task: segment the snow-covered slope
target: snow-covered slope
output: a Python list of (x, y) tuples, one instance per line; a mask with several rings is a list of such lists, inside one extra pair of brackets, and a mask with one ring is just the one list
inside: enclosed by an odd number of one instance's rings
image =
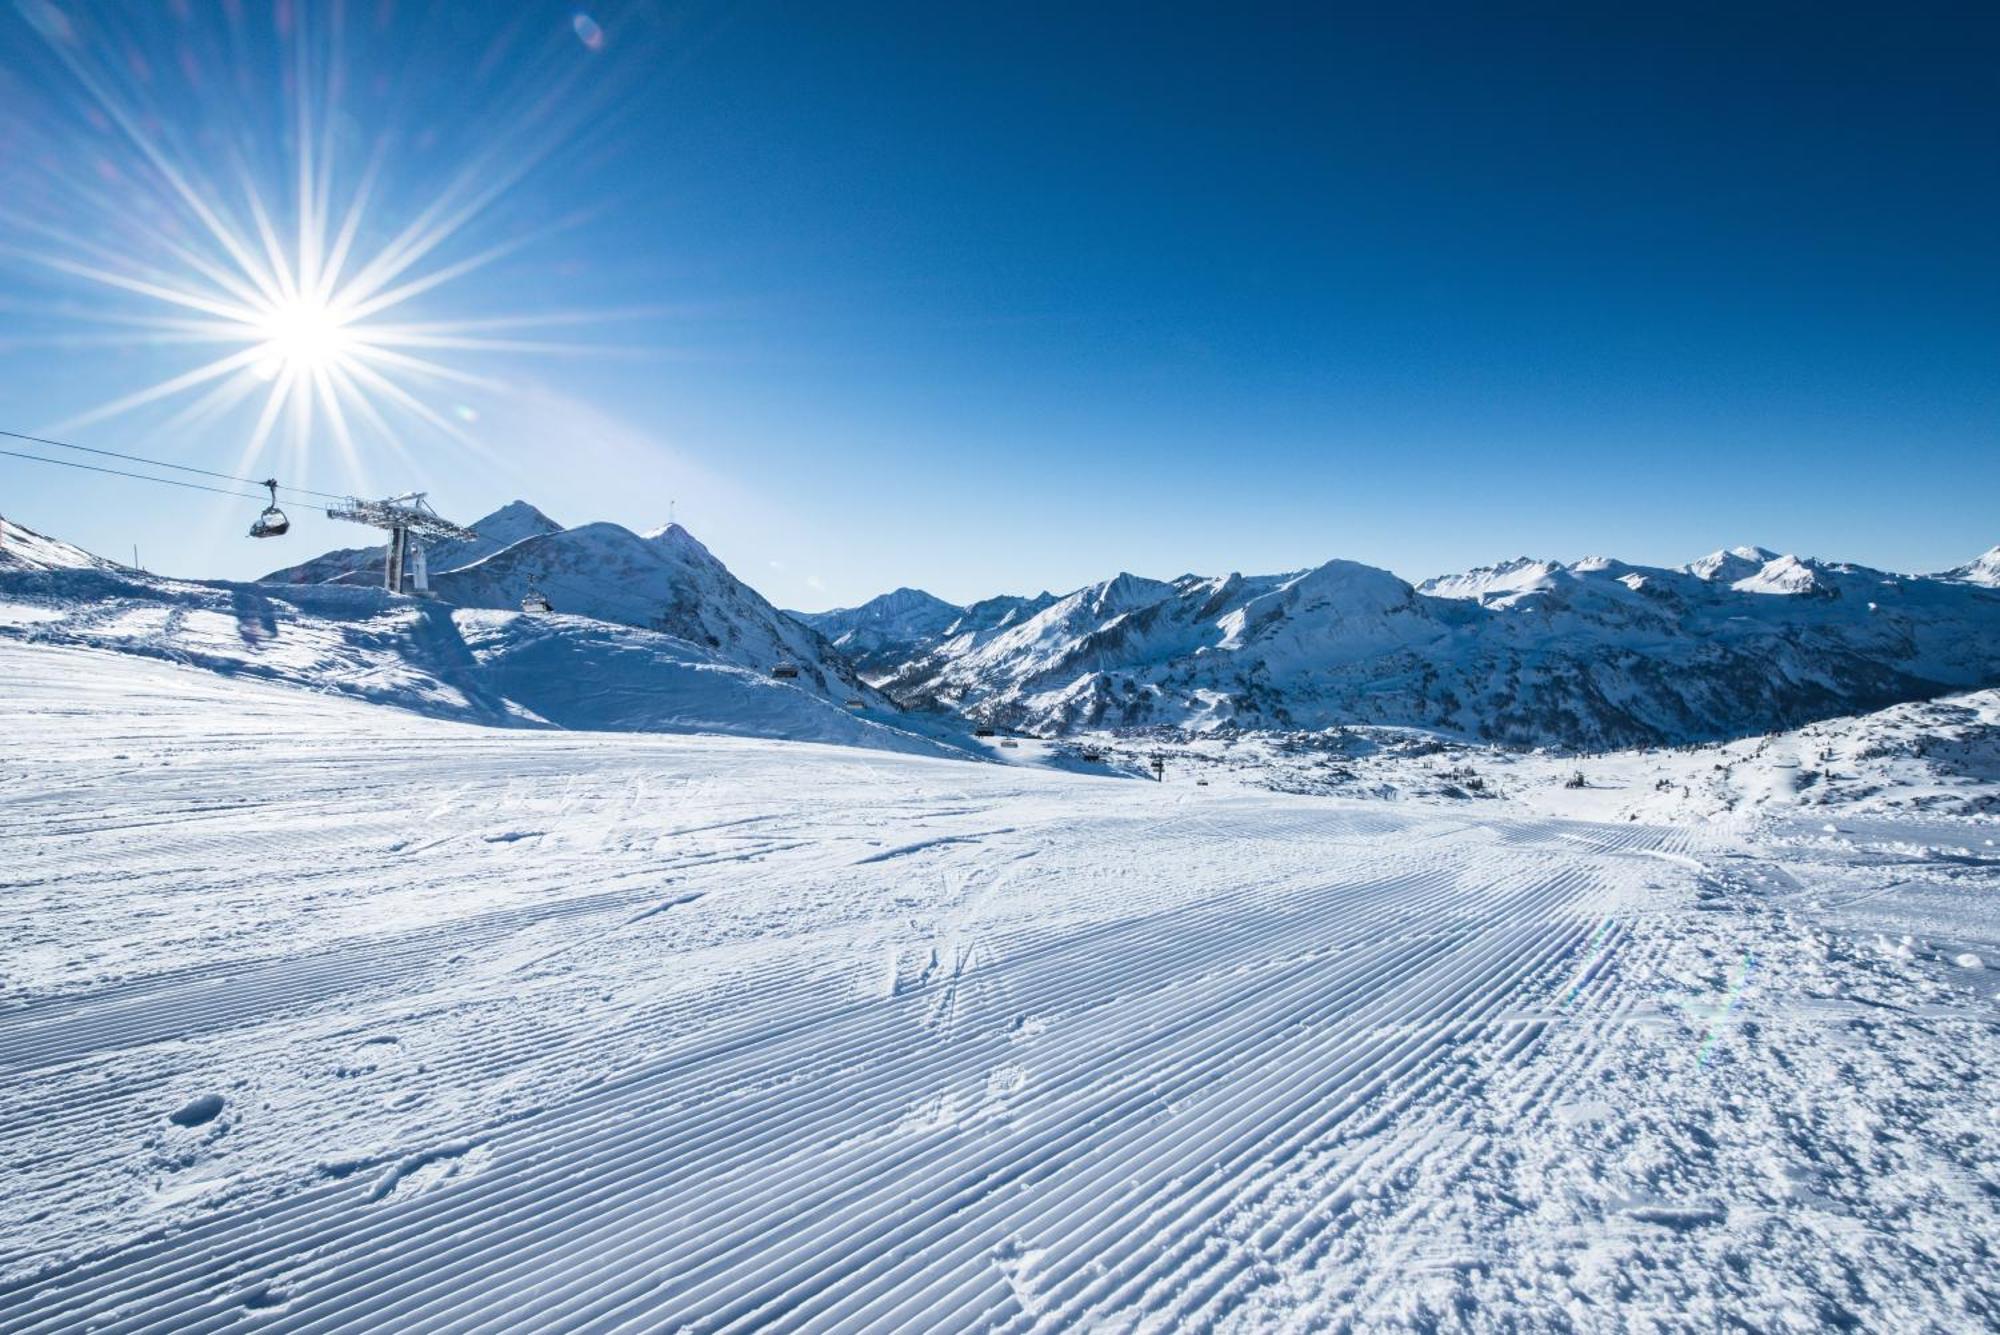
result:
[[(427, 551), (434, 597), (461, 607), (516, 611), (530, 589), (540, 589), (557, 612), (663, 633), (702, 647), (710, 656), (753, 672), (768, 673), (782, 664), (798, 668), (793, 684), (842, 706), (857, 697), (867, 707), (888, 708), (888, 701), (865, 686), (857, 670), (819, 634), (782, 613), (737, 578), (684, 528), (672, 524), (642, 536), (613, 523), (593, 523), (566, 530), (528, 503), (518, 500), (475, 523), (476, 539), (432, 544)], [(371, 585), (378, 582), (382, 548), (332, 552), (266, 577), (265, 583)]]
[(1792, 730), (1703, 745), (1646, 748), (1581, 755), (1523, 751), (1449, 739), (1411, 727), (1344, 726), (1312, 732), (1088, 733), (1065, 744), (1094, 748), (1106, 769), (1141, 770), (1152, 756), (1162, 756), (1171, 779), (1337, 797), (1457, 805), (1493, 798), (1521, 801), (1541, 810), (1581, 819), (1742, 825), (1801, 819), (1848, 821), (1860, 817), (1948, 816), (2000, 822), (2000, 690), (1984, 690), (1888, 707), (1862, 715), (1830, 718)]
[(1996, 545), (1971, 562), (1939, 575), (1936, 578), (1976, 584), (1987, 587), (2000, 588), (2000, 545)]
[[(449, 539), (427, 544), (425, 556), (431, 572), (447, 571), (476, 562), (526, 538), (561, 532), (562, 526), (525, 501), (516, 500), (470, 525), (478, 536), (471, 539)], [(377, 546), (336, 550), (264, 576), (260, 582), (290, 584), (345, 583), (363, 585), (382, 582), (385, 547)]]
[(470, 728), (119, 655), (0, 641), (0, 877), (0, 1331), (1135, 1331), (1974, 1331), (2000, 1309), (1994, 1183), (2000, 1182), (2000, 897), (1991, 823), (1903, 818), (1835, 831), (1568, 820), (1504, 799), (1448, 808), (1141, 783), (753, 740)]
[(799, 670), (793, 686), (815, 692), (839, 706), (856, 697), (872, 707), (887, 707), (887, 701), (863, 684), (858, 671), (817, 632), (794, 621), (744, 584), (684, 528), (672, 524), (643, 536), (614, 524), (598, 523), (528, 538), (474, 564), (432, 576), (437, 596), (462, 607), (515, 609), (530, 586), (541, 589), (557, 611), (659, 631), (705, 648), (715, 657), (751, 671), (767, 674), (783, 663)]
[(933, 649), (883, 683), (892, 696), (1038, 731), (1161, 724), (1183, 727), (1322, 727), (1339, 723), (1399, 724), (1513, 744), (1595, 749), (1735, 736), (2000, 682), (2000, 592), (1961, 581), (1916, 577), (1786, 556), (1743, 547), (1673, 571), (1595, 557), (1572, 564), (1523, 560), (1413, 587), (1386, 572), (1338, 561), (1294, 575), (1150, 580), (1127, 574), (1078, 591), (1000, 632)]
[(530, 616), (515, 610), (458, 609), (440, 601), (391, 596), (376, 588), (174, 581), (111, 570), (68, 570), (43, 573), (0, 573), (0, 638), (100, 648), (367, 700), (446, 719), (500, 725), (581, 729), (721, 733), (946, 754), (949, 748), (894, 725), (895, 711), (878, 705), (855, 711), (806, 678), (782, 682), (683, 636), (572, 616)]
[(49, 537), (5, 518), (0, 518), (0, 572), (24, 572), (81, 569), (116, 569), (116, 565), (70, 544)]

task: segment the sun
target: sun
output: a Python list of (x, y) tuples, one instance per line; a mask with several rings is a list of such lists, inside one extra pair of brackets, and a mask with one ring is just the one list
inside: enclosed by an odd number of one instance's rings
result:
[(255, 323), (256, 335), (262, 339), (258, 366), (267, 379), (280, 375), (318, 375), (343, 368), (351, 354), (356, 351), (359, 340), (341, 310), (330, 301), (307, 298), (294, 298), (273, 304)]
[[(242, 433), (237, 472), (282, 447), (296, 469), (329, 446), (346, 472), (359, 476), (369, 455), (408, 461), (410, 447), (444, 439), (482, 459), (489, 447), (463, 398), (513, 395), (521, 380), (493, 372), (500, 359), (631, 354), (623, 339), (567, 333), (652, 312), (571, 305), (548, 280), (540, 248), (595, 214), (524, 190), (541, 170), (556, 171), (624, 84), (576, 57), (576, 39), (593, 62), (604, 41), (594, 21), (563, 28), (553, 45), (522, 37), (520, 77), (504, 102), (454, 118), (465, 130), (433, 136), (371, 117), (370, 107), (412, 104), (457, 66), (410, 62), (400, 28), (350, 24), (345, 3), (295, 0), (264, 8), (270, 23), (222, 14), (175, 18), (179, 61), (142, 62), (136, 54), (159, 34), (144, 23), (122, 32), (120, 6), (107, 6), (106, 31), (87, 33), (53, 4), (26, 3), (29, 20), (72, 81), (52, 82), (46, 99), (0, 100), (0, 145), (54, 140), (34, 157), (25, 189), (0, 196), (0, 352), (20, 341), (144, 352), (106, 368), (171, 372), (42, 426), (53, 435), (144, 412), (149, 436), (202, 441)], [(55, 287), (48, 332), (17, 333), (11, 280), (18, 265)], [(407, 86), (374, 79), (408, 65)], [(96, 327), (79, 332), (52, 326), (73, 319)], [(252, 47), (277, 59), (246, 60)]]

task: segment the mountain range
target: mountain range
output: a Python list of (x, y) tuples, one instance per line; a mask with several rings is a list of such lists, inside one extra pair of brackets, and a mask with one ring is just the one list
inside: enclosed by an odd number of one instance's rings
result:
[(802, 616), (844, 649), (853, 645), (882, 689), (907, 706), (957, 712), (982, 722), (1047, 734), (1099, 727), (1320, 728), (1347, 723), (1404, 724), (1507, 745), (1592, 749), (1722, 739), (2000, 682), (2000, 547), (1955, 570), (1917, 577), (1737, 546), (1672, 569), (1596, 557), (1571, 563), (1524, 558), (1412, 585), (1388, 572), (1345, 561), (1279, 575), (1186, 576), (1167, 582), (1125, 573), (1058, 598), (989, 600), (1007, 615), (987, 620), (916, 590), (903, 589), (857, 608)]
[[(857, 669), (817, 632), (778, 610), (737, 578), (685, 529), (672, 523), (642, 535), (612, 523), (594, 523), (567, 529), (527, 502), (517, 500), (472, 524), (476, 539), (431, 543), (427, 555), (432, 590), (437, 599), (459, 607), (517, 611), (530, 590), (542, 592), (558, 613), (654, 631), (698, 647), (723, 662), (766, 674), (782, 666), (797, 670), (792, 683), (841, 704), (854, 699), (869, 707), (889, 708), (888, 701), (866, 685)], [(382, 547), (334, 551), (265, 576), (259, 583), (372, 585), (380, 581)]]
[[(707, 663), (765, 681), (784, 668), (783, 686), (925, 732), (970, 722), (1052, 736), (1086, 729), (1293, 730), (1364, 724), (1408, 726), (1508, 746), (1592, 750), (1725, 739), (2000, 683), (2000, 547), (1948, 572), (1916, 577), (1745, 546), (1719, 550), (1681, 567), (1646, 567), (1599, 556), (1569, 563), (1525, 558), (1415, 583), (1349, 560), (1276, 575), (1185, 575), (1165, 581), (1124, 573), (1063, 595), (999, 596), (963, 606), (905, 587), (851, 609), (782, 613), (676, 524), (642, 534), (605, 522), (568, 528), (518, 500), (475, 523), (478, 538), (431, 547), (432, 599), (398, 600), (371, 588), (380, 548), (334, 551), (268, 575), (251, 601), (284, 599), (303, 618), (348, 616), (331, 592), (377, 595), (370, 617), (404, 605), (459, 610), (424, 615), (484, 667), (478, 689), (564, 726), (639, 727), (674, 712), (665, 697), (648, 699), (644, 673), (620, 672), (618, 706), (543, 708), (523, 702), (554, 698), (534, 672), (600, 671), (599, 660)], [(13, 524), (0, 545), (0, 567), (25, 579), (110, 574), (119, 568)], [(518, 609), (530, 589), (553, 601), (554, 616), (528, 616)], [(590, 692), (572, 681), (554, 695)]]

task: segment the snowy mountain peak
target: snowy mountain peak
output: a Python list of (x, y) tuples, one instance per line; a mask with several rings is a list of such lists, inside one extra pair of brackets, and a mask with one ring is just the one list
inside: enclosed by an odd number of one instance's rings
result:
[(682, 552), (711, 562), (717, 558), (698, 538), (677, 524), (663, 524), (658, 528), (652, 528), (639, 536), (648, 542), (674, 552)]
[(922, 590), (905, 586), (851, 608), (840, 608), (818, 613), (792, 612), (787, 615), (827, 637), (839, 650), (865, 671), (887, 670), (901, 664), (941, 638), (963, 618), (966, 610)]
[(497, 537), (511, 537), (515, 540), (538, 533), (561, 531), (563, 526), (525, 500), (516, 499), (475, 522), (471, 527), (485, 535), (489, 533)]
[(1146, 578), (1127, 572), (1121, 572), (1111, 580), (1083, 591), (1081, 596), (1094, 613), (1107, 616), (1151, 604), (1176, 592), (1172, 584)]
[(1566, 569), (1561, 562), (1521, 556), (1489, 567), (1480, 567), (1460, 574), (1434, 577), (1417, 586), (1417, 591), (1432, 597), (1469, 600), (1485, 604), (1495, 602), (1511, 603), (1523, 597), (1548, 590)]
[(1971, 562), (1942, 574), (1938, 578), (1991, 587), (2000, 588), (2000, 545), (1996, 545)]
[(1298, 604), (1316, 600), (1322, 604), (1335, 601), (1351, 606), (1386, 608), (1402, 606), (1411, 602), (1413, 587), (1389, 571), (1344, 559), (1335, 559), (1291, 577), (1282, 587)]
[(1778, 554), (1758, 546), (1744, 545), (1723, 549), (1719, 549), (1683, 567), (1686, 572), (1706, 581), (1730, 583), (1753, 575), (1768, 563), (1777, 558)]
[(1731, 581), (1731, 587), (1740, 592), (1794, 596), (1809, 595), (1834, 595), (1838, 590), (1824, 578), (1822, 565), (1818, 562), (1789, 554), (1768, 560), (1756, 573)]

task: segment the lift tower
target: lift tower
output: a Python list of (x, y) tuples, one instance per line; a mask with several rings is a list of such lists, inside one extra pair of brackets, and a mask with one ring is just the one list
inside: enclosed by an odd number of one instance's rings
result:
[(388, 531), (385, 565), (385, 586), (391, 593), (428, 593), (428, 580), (423, 541), (431, 538), (473, 539), (477, 532), (443, 519), (426, 503), (426, 493), (416, 492), (374, 501), (350, 498), (326, 508), (328, 518), (357, 522)]

